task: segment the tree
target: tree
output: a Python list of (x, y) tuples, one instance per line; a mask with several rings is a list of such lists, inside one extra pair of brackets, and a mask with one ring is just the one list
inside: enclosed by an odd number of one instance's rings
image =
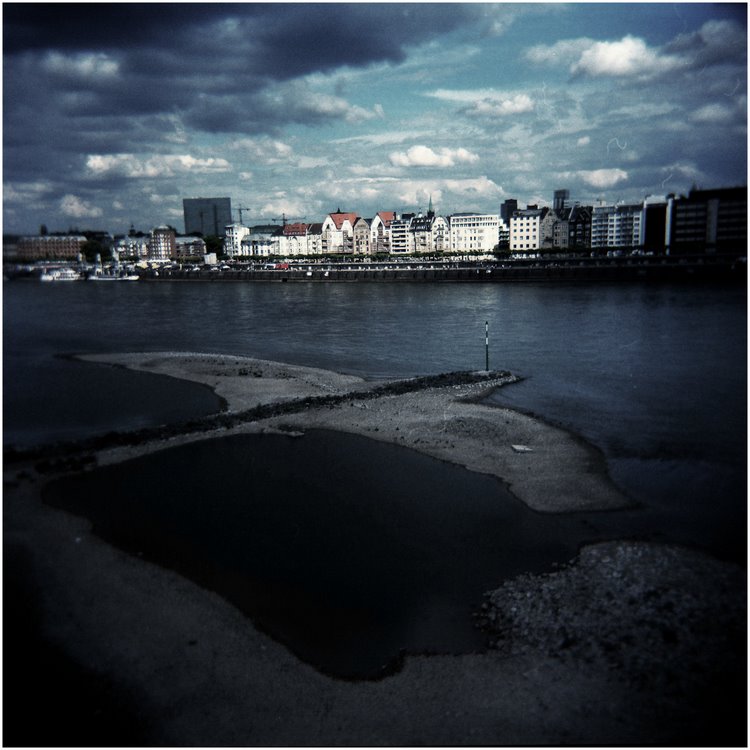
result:
[(206, 253), (216, 253), (217, 257), (224, 252), (223, 238), (215, 235), (208, 235), (203, 238), (206, 245)]
[(88, 240), (83, 243), (81, 249), (86, 261), (92, 263), (96, 261), (96, 256), (99, 255), (102, 261), (111, 259), (111, 253), (110, 249), (106, 247), (96, 240)]

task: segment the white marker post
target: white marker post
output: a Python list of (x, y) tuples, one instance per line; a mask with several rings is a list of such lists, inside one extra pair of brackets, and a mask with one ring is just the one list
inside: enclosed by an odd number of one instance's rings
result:
[(489, 372), (489, 349), (488, 326), (488, 321), (485, 321), (485, 338), (486, 360), (486, 371)]

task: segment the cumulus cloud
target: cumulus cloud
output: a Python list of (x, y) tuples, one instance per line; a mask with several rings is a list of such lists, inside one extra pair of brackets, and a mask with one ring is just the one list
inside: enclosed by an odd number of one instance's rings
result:
[(604, 168), (595, 170), (581, 170), (576, 173), (586, 184), (596, 188), (609, 188), (629, 178), (628, 173), (622, 169), (616, 168)]
[(584, 37), (580, 38), (561, 40), (551, 45), (538, 44), (526, 50), (523, 57), (535, 64), (551, 64), (569, 66), (573, 64), (580, 58), (581, 54), (597, 43), (594, 39)]
[(532, 111), (534, 107), (534, 101), (526, 92), (505, 92), (492, 89), (438, 89), (427, 93), (429, 97), (465, 105), (459, 110), (464, 114), (473, 117), (502, 117)]
[(265, 164), (273, 164), (289, 160), (293, 153), (293, 148), (289, 145), (279, 140), (268, 137), (260, 137), (256, 138), (241, 138), (230, 142), (229, 147), (233, 150), (240, 151), (246, 154), (258, 162)]
[(143, 159), (133, 154), (124, 154), (102, 155), (92, 154), (87, 157), (86, 168), (91, 176), (100, 177), (113, 175), (130, 178), (150, 178), (169, 177), (190, 172), (197, 173), (204, 173), (227, 172), (231, 168), (229, 162), (222, 158), (197, 158), (190, 155), (156, 155)]
[(697, 31), (679, 35), (661, 48), (651, 47), (641, 38), (629, 34), (619, 40), (598, 41), (587, 37), (561, 40), (551, 45), (538, 44), (526, 50), (523, 57), (536, 65), (565, 65), (572, 75), (596, 77), (606, 76), (647, 78), (679, 70), (699, 69), (728, 62), (735, 64), (742, 62), (746, 45), (746, 33), (740, 25), (731, 20), (709, 20)]
[(36, 200), (53, 190), (53, 185), (45, 181), (36, 181), (32, 182), (9, 182), (4, 184), (3, 189), (3, 197), (4, 201), (10, 201), (27, 202)]
[(424, 145), (416, 145), (404, 152), (394, 152), (389, 155), (389, 160), (394, 166), (407, 167), (450, 167), (460, 163), (473, 163), (479, 160), (479, 156), (463, 148), (452, 149), (448, 148), (440, 148), (436, 150)]
[(699, 30), (693, 32), (680, 34), (666, 46), (666, 52), (679, 55), (695, 68), (700, 68), (710, 65), (722, 64), (727, 62), (734, 63), (743, 58), (747, 43), (745, 30), (735, 21), (714, 19), (704, 23)]
[(647, 77), (687, 67), (686, 61), (680, 56), (649, 47), (643, 39), (627, 34), (623, 39), (612, 41), (596, 41), (586, 37), (562, 40), (552, 45), (537, 45), (526, 50), (524, 57), (533, 63), (543, 65), (565, 65), (573, 76), (610, 77)]
[[(70, 194), (91, 210), (105, 209), (101, 226), (125, 221), (164, 223), (170, 203), (154, 204), (148, 196), (194, 194), (254, 195), (257, 201), (296, 199), (309, 216), (332, 209), (347, 189), (374, 208), (399, 208), (398, 196), (442, 190), (444, 210), (494, 210), (502, 191), (492, 180), (504, 169), (504, 188), (519, 198), (549, 194), (551, 176), (567, 171), (571, 188), (611, 184), (618, 198), (624, 184), (636, 197), (673, 172), (665, 167), (691, 154), (705, 185), (735, 184), (747, 174), (742, 124), (746, 122), (746, 32), (743, 9), (709, 5), (683, 18), (669, 6), (644, 4), (637, 15), (616, 4), (552, 8), (449, 3), (433, 14), (418, 5), (336, 4), (336, 23), (316, 5), (263, 3), (158, 5), (10, 3), (4, 6), (4, 204), (18, 213), (7, 229), (24, 231), (59, 219), (61, 198)], [(520, 13), (529, 15), (535, 46), (510, 58), (490, 35), (503, 32)], [(560, 40), (565, 28), (586, 28), (586, 37)], [(610, 29), (611, 35), (592, 40), (592, 29)], [(575, 169), (618, 166), (620, 171), (594, 169), (579, 176)], [(657, 28), (667, 44), (657, 45), (649, 29)], [(607, 188), (591, 187), (591, 193), (607, 198)], [(286, 188), (287, 198), (272, 198), (277, 189)], [(446, 175), (470, 180), (446, 184)], [(581, 153), (602, 160), (582, 163)], [(687, 177), (674, 190), (688, 189)]]
[(692, 113), (691, 120), (701, 123), (722, 123), (732, 121), (734, 114), (734, 110), (722, 104), (712, 103), (704, 106)]
[(475, 178), (430, 180), (429, 183), (412, 181), (398, 181), (390, 186), (388, 192), (399, 205), (416, 207), (425, 206), (431, 196), (438, 211), (447, 213), (449, 205), (458, 206), (462, 208), (453, 210), (470, 210), (479, 203), (498, 200), (503, 194), (503, 189), (485, 175)]
[(103, 215), (103, 210), (93, 205), (72, 194), (66, 194), (60, 201), (59, 208), (64, 215), (74, 218), (97, 218)]
[(471, 116), (482, 116), (500, 117), (532, 111), (534, 108), (534, 101), (526, 94), (517, 94), (511, 98), (505, 99), (491, 99), (489, 98), (476, 102), (465, 110), (465, 113)]
[(572, 65), (570, 73), (594, 76), (627, 76), (666, 72), (685, 65), (679, 57), (668, 55), (664, 55), (648, 47), (644, 40), (628, 35), (621, 40), (612, 42), (597, 42), (584, 51), (577, 62)]
[(86, 79), (106, 79), (114, 77), (119, 73), (119, 63), (104, 53), (79, 53), (67, 55), (54, 51), (50, 51), (42, 59), (41, 66), (44, 71), (51, 74)]

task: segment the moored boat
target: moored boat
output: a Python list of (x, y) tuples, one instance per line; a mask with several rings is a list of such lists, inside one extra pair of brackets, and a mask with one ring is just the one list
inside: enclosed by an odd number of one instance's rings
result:
[(48, 269), (41, 274), (40, 279), (42, 281), (48, 282), (53, 281), (75, 281), (80, 279), (81, 277), (80, 273), (71, 268), (63, 267), (65, 268)]

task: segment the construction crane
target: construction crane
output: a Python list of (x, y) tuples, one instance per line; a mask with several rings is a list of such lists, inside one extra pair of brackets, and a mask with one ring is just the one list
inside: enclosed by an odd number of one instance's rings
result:
[[(274, 219), (273, 222), (281, 220), (282, 221), (282, 225), (285, 226), (288, 222), (287, 218), (285, 213), (282, 213), (282, 217)], [(296, 223), (305, 219), (306, 219), (306, 216), (301, 216), (303, 217), (298, 217), (296, 221), (290, 222), (291, 223)]]
[(239, 223), (242, 224), (242, 212), (245, 211), (250, 210), (249, 207), (242, 206), (238, 206), (236, 209), (238, 213), (239, 217)]

